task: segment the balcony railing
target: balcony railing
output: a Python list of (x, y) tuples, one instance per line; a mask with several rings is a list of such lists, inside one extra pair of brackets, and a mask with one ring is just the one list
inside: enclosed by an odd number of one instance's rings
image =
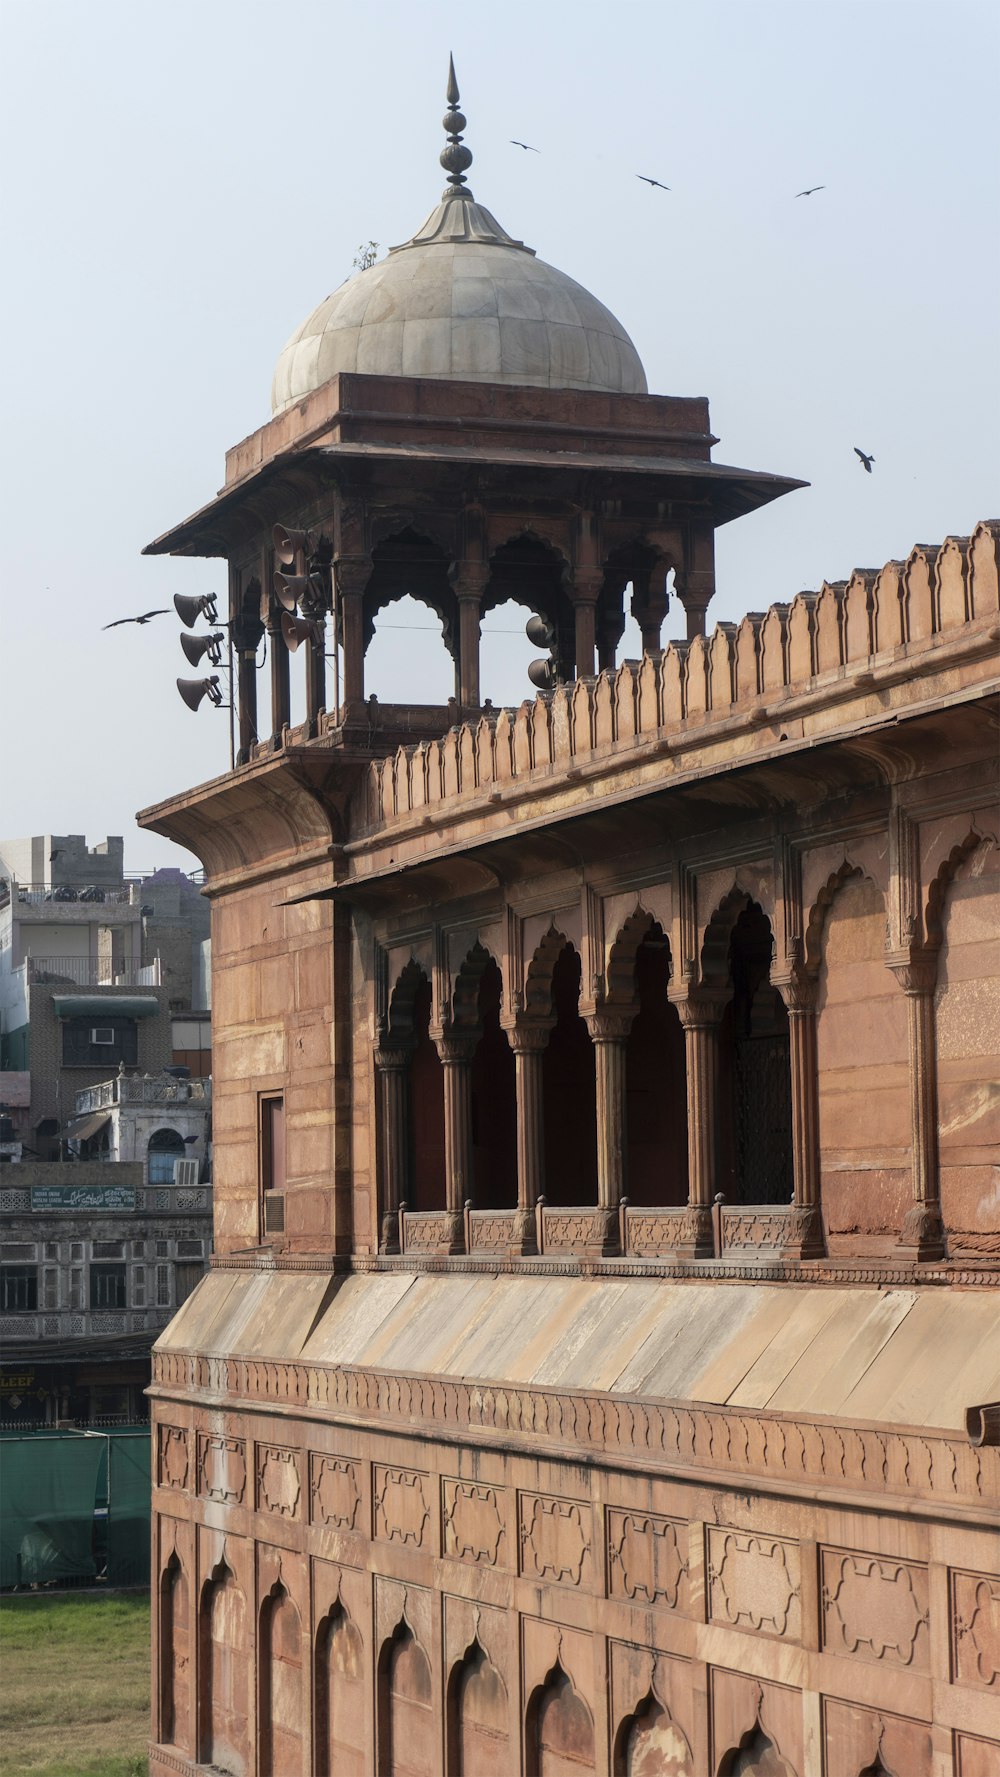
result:
[(145, 965), (110, 957), (106, 958), (49, 956), (29, 956), (26, 960), (28, 985), (58, 985), (69, 984), (82, 987), (158, 987), (161, 983), (160, 958), (156, 957), (151, 964)]
[(0, 907), (5, 907), (11, 900), (20, 907), (73, 904), (123, 906), (140, 904), (142, 897), (142, 884), (134, 881), (109, 885), (97, 884), (61, 885), (28, 883), (0, 878)]
[(122, 1105), (157, 1105), (198, 1103), (207, 1104), (211, 1099), (211, 1079), (201, 1078), (184, 1080), (168, 1076), (136, 1076), (120, 1075), (78, 1092), (76, 1096), (76, 1114), (81, 1115)]
[[(633, 1208), (624, 1198), (613, 1212), (592, 1206), (560, 1207), (548, 1205), (542, 1195), (531, 1212), (534, 1255), (558, 1258), (612, 1257), (672, 1260), (690, 1250), (691, 1212), (687, 1206)], [(771, 1262), (785, 1255), (817, 1256), (809, 1246), (814, 1212), (795, 1204), (729, 1206), (720, 1195), (714, 1201), (698, 1258)], [(412, 1211), (404, 1202), (398, 1216), (398, 1251), (405, 1256), (440, 1258), (462, 1252), (472, 1256), (506, 1255), (526, 1250), (518, 1244), (518, 1214), (512, 1209), (476, 1210), (467, 1202), (459, 1219), (462, 1234), (459, 1241), (456, 1219), (443, 1211)]]

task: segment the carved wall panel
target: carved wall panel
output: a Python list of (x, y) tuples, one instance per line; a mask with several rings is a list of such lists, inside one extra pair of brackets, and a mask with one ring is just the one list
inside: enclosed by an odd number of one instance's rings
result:
[(157, 1427), (157, 1484), (179, 1490), (187, 1489), (190, 1463), (188, 1433), (186, 1428), (160, 1423)]
[(1000, 1577), (954, 1570), (951, 1576), (952, 1599), (953, 1671), (958, 1682), (991, 1688), (1000, 1694)]
[(612, 1642), (609, 1647), (612, 1737), (612, 1772), (618, 1777), (690, 1777), (697, 1771), (691, 1668), (687, 1661), (628, 1643)]
[(526, 1769), (530, 1777), (565, 1777), (570, 1770), (575, 1777), (597, 1772), (594, 1717), (584, 1697), (580, 1694), (559, 1660), (528, 1700), (525, 1722)]
[(593, 1576), (593, 1516), (590, 1506), (545, 1495), (525, 1493), (519, 1496), (520, 1571), (525, 1577), (573, 1586), (589, 1586)]
[(934, 1767), (930, 1724), (828, 1698), (823, 1701), (823, 1740), (826, 1769), (831, 1773), (862, 1773), (871, 1769), (903, 1774), (907, 1777), (931, 1777)]
[(798, 1690), (720, 1668), (709, 1669), (710, 1700), (711, 1770), (729, 1777), (748, 1777), (758, 1771), (761, 1777), (803, 1777), (802, 1695)]
[(479, 1565), (503, 1567), (506, 1563), (506, 1490), (470, 1481), (443, 1479), (442, 1484), (442, 1532), (443, 1554)]
[(431, 1538), (430, 1479), (420, 1472), (386, 1466), (376, 1465), (373, 1474), (376, 1537), (421, 1549), (429, 1546)]
[(198, 1494), (223, 1503), (234, 1504), (243, 1503), (246, 1486), (246, 1466), (245, 1443), (243, 1439), (201, 1433), (198, 1439)]
[(315, 1755), (316, 1777), (362, 1777), (365, 1770), (368, 1699), (365, 1681), (363, 1644), (360, 1630), (339, 1599), (320, 1620), (316, 1639), (315, 1662)]
[(447, 1722), (449, 1770), (475, 1777), (506, 1777), (511, 1768), (511, 1726), (508, 1688), (477, 1634), (449, 1680)]
[(259, 1777), (304, 1777), (304, 1739), (305, 1697), (302, 1624), (296, 1604), (280, 1582), (265, 1601), (261, 1611)]
[(686, 1522), (643, 1512), (609, 1509), (606, 1515), (608, 1546), (608, 1587), (610, 1595), (625, 1598), (634, 1603), (656, 1605), (686, 1613), (688, 1608), (688, 1563), (686, 1549), (688, 1530)]
[(434, 1705), (434, 1689), (428, 1653), (403, 1619), (386, 1651), (380, 1669), (379, 1717), (380, 1751), (379, 1771), (386, 1777), (440, 1777)]
[(708, 1533), (708, 1572), (710, 1620), (755, 1632), (798, 1640), (801, 1634), (800, 1557), (797, 1544), (741, 1531), (710, 1527)]
[(301, 1487), (299, 1458), (293, 1451), (266, 1445), (257, 1445), (256, 1450), (257, 1494), (257, 1509), (270, 1512), (292, 1520), (301, 1517)]
[(169, 1557), (160, 1579), (159, 1656), (159, 1737), (164, 1742), (192, 1753), (191, 1687), (194, 1641), (191, 1605), (192, 1590), (188, 1573), (176, 1549)]
[(215, 1572), (203, 1596), (201, 1624), (202, 1648), (200, 1667), (202, 1673), (200, 1754), (203, 1762), (219, 1766), (224, 1771), (243, 1773), (250, 1758), (251, 1729), (249, 1705), (250, 1666), (246, 1599), (231, 1569), (223, 1563)]
[(954, 1755), (955, 1761), (955, 1777), (993, 1777), (1000, 1768), (1000, 1740), (989, 1739), (958, 1733), (955, 1737)]
[(928, 1627), (928, 1579), (926, 1567), (899, 1561), (825, 1548), (822, 1552), (822, 1645), (829, 1651), (921, 1671), (927, 1671), (929, 1638)]
[(349, 1459), (331, 1455), (323, 1455), (313, 1452), (310, 1456), (310, 1519), (312, 1523), (344, 1531), (353, 1531), (359, 1527), (359, 1510), (361, 1502), (361, 1490), (359, 1466)]

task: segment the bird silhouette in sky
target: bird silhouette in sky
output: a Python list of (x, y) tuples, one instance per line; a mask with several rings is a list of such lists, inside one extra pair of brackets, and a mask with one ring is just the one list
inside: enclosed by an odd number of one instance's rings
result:
[(670, 191), (670, 187), (654, 178), (644, 175), (635, 175), (638, 179), (652, 187)]
[(101, 627), (105, 630), (131, 623), (143, 625), (157, 615), (170, 613), (165, 609), (151, 611), (131, 618), (120, 619)]
[(858, 447), (853, 447), (856, 455), (859, 457), (866, 472), (871, 475), (872, 469), (872, 465), (875, 460), (874, 456), (865, 453)]
[(519, 146), (523, 150), (538, 153), (542, 152), (535, 147), (517, 139), (511, 139), (511, 145)]
[(825, 185), (817, 185), (817, 186), (804, 189), (793, 195), (797, 198), (803, 196), (808, 196), (818, 191), (826, 189)]

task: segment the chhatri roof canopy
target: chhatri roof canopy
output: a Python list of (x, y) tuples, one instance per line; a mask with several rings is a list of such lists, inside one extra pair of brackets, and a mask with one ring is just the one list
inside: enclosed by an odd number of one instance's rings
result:
[(460, 137), (467, 120), (457, 108), (459, 95), (452, 63), (444, 125), (450, 139), (440, 158), (450, 176), (443, 198), (411, 240), (393, 248), (386, 259), (356, 274), (320, 304), (290, 339), (278, 359), (272, 387), (272, 412), (279, 414), (343, 371), (641, 395), (648, 389), (642, 363), (624, 328), (603, 304), (570, 277), (536, 257), (534, 250), (511, 237), (473, 196), (464, 178), (473, 156)]

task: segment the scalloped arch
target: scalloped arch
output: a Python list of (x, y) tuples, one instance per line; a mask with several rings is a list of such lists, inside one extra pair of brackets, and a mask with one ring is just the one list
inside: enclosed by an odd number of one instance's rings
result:
[(643, 942), (655, 933), (666, 941), (669, 951), (669, 941), (659, 921), (640, 904), (622, 924), (610, 948), (606, 969), (607, 981), (606, 1002), (613, 1005), (630, 1003), (634, 997), (636, 959)]
[(822, 961), (823, 940), (830, 911), (836, 896), (847, 883), (856, 880), (869, 880), (881, 895), (881, 889), (869, 872), (845, 857), (840, 866), (829, 875), (826, 882), (819, 891), (809, 913), (803, 940), (803, 955), (804, 965), (808, 973), (814, 976), (818, 974)]
[(430, 979), (423, 967), (411, 956), (397, 978), (390, 995), (387, 1019), (389, 1040), (410, 1040), (414, 1034), (414, 1007), (417, 994), (424, 983), (430, 985)]
[(924, 925), (928, 949), (939, 950), (944, 940), (944, 914), (948, 893), (958, 874), (969, 859), (983, 846), (990, 850), (995, 843), (991, 835), (984, 835), (971, 828), (965, 838), (953, 847), (941, 864), (929, 886), (926, 906), (924, 912)]
[(567, 947), (575, 949), (570, 940), (553, 924), (540, 941), (529, 963), (525, 976), (525, 1010), (538, 1016), (549, 1017), (552, 1011), (552, 976), (559, 957)]

